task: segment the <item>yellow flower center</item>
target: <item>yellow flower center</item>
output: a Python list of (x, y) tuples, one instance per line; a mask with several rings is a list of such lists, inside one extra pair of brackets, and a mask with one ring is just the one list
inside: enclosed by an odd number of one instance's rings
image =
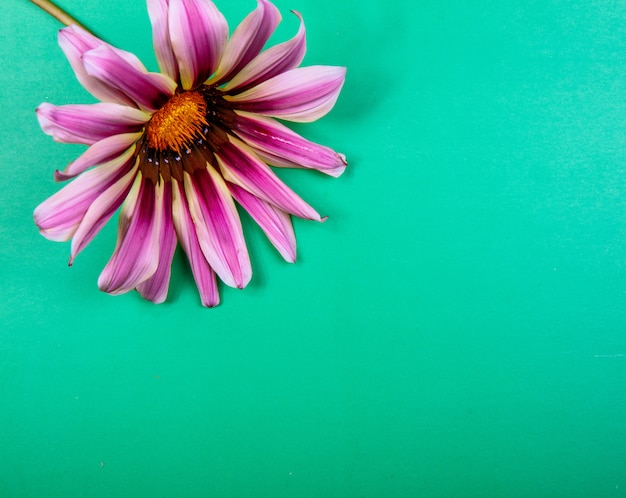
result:
[(154, 113), (146, 127), (146, 134), (149, 146), (159, 151), (171, 150), (180, 154), (193, 139), (201, 135), (203, 128), (208, 125), (206, 118), (207, 105), (202, 94), (196, 91), (189, 91), (174, 95), (161, 109)]

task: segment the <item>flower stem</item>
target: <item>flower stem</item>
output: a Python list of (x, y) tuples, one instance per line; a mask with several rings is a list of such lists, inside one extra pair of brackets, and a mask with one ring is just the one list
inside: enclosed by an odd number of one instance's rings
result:
[(69, 14), (49, 0), (29, 0), (34, 4), (41, 8), (41, 9), (55, 18), (63, 24), (67, 26), (72, 25), (76, 25), (87, 31), (91, 33), (91, 31)]

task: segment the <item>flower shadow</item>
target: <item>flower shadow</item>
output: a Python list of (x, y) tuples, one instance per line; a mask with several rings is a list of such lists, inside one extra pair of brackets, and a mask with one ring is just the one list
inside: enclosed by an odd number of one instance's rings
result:
[(329, 0), (323, 0), (322, 5), (316, 4), (316, 10), (333, 13), (322, 23), (312, 23), (308, 33), (308, 53), (303, 65), (324, 64), (347, 66), (346, 82), (336, 105), (328, 119), (334, 122), (348, 123), (355, 126), (355, 121), (378, 111), (388, 93), (393, 90), (394, 78), (402, 68), (397, 67), (396, 56), (401, 47), (406, 47), (408, 42), (402, 40), (407, 34), (407, 30), (403, 25), (404, 19), (382, 2), (372, 2), (367, 9), (357, 9)]

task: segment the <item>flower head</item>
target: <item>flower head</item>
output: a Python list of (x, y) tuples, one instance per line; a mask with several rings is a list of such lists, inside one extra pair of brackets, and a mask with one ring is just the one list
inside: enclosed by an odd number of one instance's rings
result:
[(309, 123), (325, 115), (333, 106), (344, 82), (345, 68), (326, 66), (298, 67), (305, 54), (305, 28), (299, 13), (300, 28), (293, 39), (261, 51), (282, 17), (269, 0), (258, 0), (257, 6), (229, 36), (226, 20), (210, 0), (147, 0), (155, 51), (161, 73), (149, 72), (133, 54), (113, 47), (75, 25), (60, 30), (59, 43), (81, 84), (101, 102), (89, 105), (40, 105), (36, 112), (42, 129), (59, 142), (85, 144), (89, 149), (54, 176), (58, 181), (73, 180), (35, 209), (34, 219), (44, 237), (58, 241), (71, 240), (70, 264), (121, 206), (117, 246), (97, 281), (101, 290), (117, 295), (136, 288), (148, 301), (163, 302), (167, 295), (172, 257), (178, 242), (186, 254), (204, 306), (219, 304), (216, 275), (228, 286), (244, 288), (251, 278), (251, 267), (236, 202), (256, 221), (286, 261), (295, 261), (296, 245), (290, 215), (321, 222), (320, 215), (280, 180), (269, 166), (311, 168), (336, 177), (346, 169), (345, 157), (322, 145), (308, 141), (275, 119)]

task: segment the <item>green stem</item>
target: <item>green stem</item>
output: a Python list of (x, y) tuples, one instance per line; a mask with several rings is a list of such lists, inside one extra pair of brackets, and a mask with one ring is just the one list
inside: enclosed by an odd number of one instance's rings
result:
[(69, 14), (49, 0), (29, 0), (34, 4), (41, 8), (41, 9), (55, 18), (63, 24), (67, 26), (72, 25), (76, 25), (87, 31), (91, 33), (91, 31)]

